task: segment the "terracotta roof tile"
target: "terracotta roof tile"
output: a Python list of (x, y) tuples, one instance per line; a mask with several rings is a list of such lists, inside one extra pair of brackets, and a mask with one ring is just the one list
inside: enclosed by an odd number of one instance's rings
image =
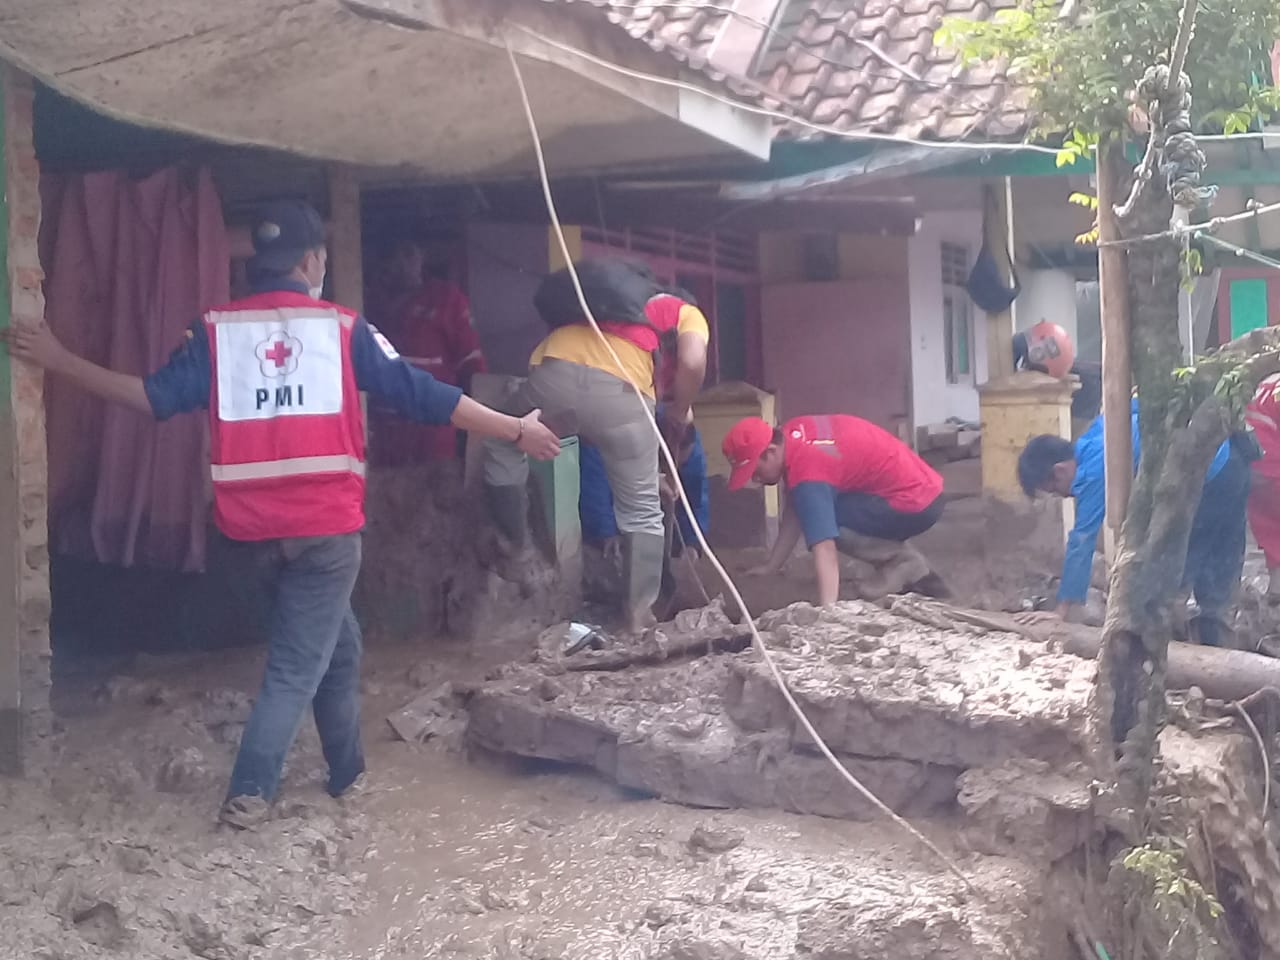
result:
[[(727, 82), (736, 95), (801, 118), (852, 132), (859, 130), (926, 140), (1005, 139), (1022, 135), (1030, 122), (1024, 96), (1008, 86), (1004, 63), (961, 66), (953, 51), (936, 48), (933, 37), (945, 18), (989, 19), (995, 11), (1015, 6), (1018, 0), (780, 0), (772, 32), (765, 33), (752, 69), (744, 75), (727, 75), (716, 63), (714, 42), (730, 16), (731, 0), (704, 0), (654, 6), (654, 0), (545, 0), (596, 8), (611, 22), (655, 50), (664, 51), (720, 82)], [(783, 135), (804, 139), (823, 136), (798, 124), (783, 124)]]
[(546, 0), (553, 3), (566, 4), (572, 3), (599, 8), (609, 21), (655, 50), (664, 51), (695, 68), (709, 72), (718, 80), (724, 76), (715, 72), (709, 63), (708, 54), (715, 37), (728, 17), (729, 4), (694, 2), (655, 5), (653, 0)]
[[(1013, 6), (1016, 0), (789, 0), (757, 64), (766, 86), (792, 102), (800, 117), (850, 131), (861, 129), (922, 139), (1005, 138), (1022, 133), (1028, 122), (1025, 100), (1015, 91), (1008, 90), (1003, 64), (964, 67), (957, 62), (954, 52), (935, 47), (933, 36), (946, 17), (989, 18), (995, 10)], [(817, 134), (794, 126), (787, 132), (803, 139)]]

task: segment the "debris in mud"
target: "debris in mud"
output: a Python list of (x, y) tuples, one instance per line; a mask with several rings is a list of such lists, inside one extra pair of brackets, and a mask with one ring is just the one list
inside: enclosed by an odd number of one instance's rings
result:
[(86, 907), (77, 909), (72, 914), (70, 919), (78, 934), (89, 944), (109, 950), (114, 950), (121, 946), (128, 934), (121, 922), (116, 905), (106, 901), (100, 900)]
[(533, 569), (507, 570), (485, 510), (475, 493), (464, 488), (460, 462), (437, 461), (413, 467), (375, 469), (369, 474), (366, 501), (365, 559), (352, 601), (364, 626), (373, 634), (412, 640), (449, 636), (463, 638), (492, 636), (541, 627), (577, 607), (577, 587), (550, 565), (538, 560)]
[(1041, 760), (1014, 760), (995, 768), (975, 768), (960, 775), (957, 802), (966, 815), (966, 836), (973, 848), (987, 854), (1012, 854), (1042, 858), (1047, 862), (1056, 861), (1082, 846), (1088, 837), (1092, 804), (1089, 772), (1080, 764), (1060, 770)]
[(206, 788), (211, 784), (213, 779), (208, 769), (203, 753), (195, 747), (187, 747), (174, 751), (162, 764), (157, 774), (156, 781), (157, 790), (167, 793), (189, 793)]
[(421, 743), (433, 738), (439, 739), (451, 747), (459, 744), (465, 727), (465, 718), (462, 712), (464, 698), (451, 683), (446, 682), (430, 692), (421, 695), (387, 717), (388, 724), (399, 738), (409, 743)]
[(719, 829), (713, 827), (699, 826), (693, 831), (688, 842), (690, 850), (697, 853), (721, 854), (737, 848), (745, 841), (745, 835), (741, 830)]

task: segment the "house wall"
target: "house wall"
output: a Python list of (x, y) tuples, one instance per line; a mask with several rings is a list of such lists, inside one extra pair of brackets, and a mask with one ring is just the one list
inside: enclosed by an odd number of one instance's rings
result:
[(968, 248), (970, 263), (977, 255), (981, 242), (982, 218), (980, 209), (932, 212), (922, 215), (920, 227), (908, 242), (910, 279), (909, 288), (910, 360), (913, 419), (916, 426), (944, 421), (953, 416), (975, 421), (979, 419), (979, 404), (976, 386), (986, 380), (987, 371), (985, 314), (976, 308), (973, 315), (972, 375), (966, 383), (952, 384), (947, 383), (943, 312), (943, 294), (941, 248), (943, 243), (954, 243)]
[(1076, 278), (1064, 270), (1053, 270), (1020, 271), (1023, 290), (1017, 301), (1015, 321), (1016, 329), (1025, 330), (1043, 320), (1058, 324), (1064, 329), (1074, 342), (1078, 342)]
[(764, 233), (760, 239), (765, 389), (776, 394), (780, 418), (816, 413), (849, 413), (862, 416), (895, 431), (909, 421), (911, 396), (908, 351), (908, 245), (905, 237), (842, 234), (835, 238), (836, 279), (815, 282), (807, 278), (804, 234), (793, 232)]
[[(549, 270), (563, 265), (558, 245), (550, 236), (548, 227), (538, 225), (473, 222), (467, 228), (468, 289), (474, 324), (491, 373), (526, 377), (530, 353), (548, 333), (532, 304), (537, 285)], [(576, 228), (566, 227), (566, 237), (575, 256), (580, 248), (580, 235)]]
[(777, 395), (782, 419), (808, 414), (853, 413), (896, 432), (910, 417), (910, 375), (907, 345), (908, 309), (905, 277), (817, 283), (776, 284), (765, 288), (763, 302), (764, 316), (774, 318), (764, 326), (766, 388)]
[[(8, 547), (0, 556), (0, 772), (20, 771), (23, 719), (47, 705), (49, 652), (49, 572), (47, 530), (47, 471), (42, 376), (34, 369), (11, 361), (7, 352), (0, 353), (0, 541)], [(0, 211), (8, 237), (0, 249), (3, 271), (0, 281), (0, 322), (43, 323), (44, 305), (38, 247), (40, 219), (39, 172), (33, 141), (33, 91), (31, 78), (7, 66), (0, 68), (0, 95), (3, 99), (3, 190)]]
[[(979, 192), (971, 209), (934, 209), (922, 215), (920, 228), (910, 240), (911, 364), (913, 405), (916, 425), (940, 422), (952, 417), (979, 420), (978, 386), (988, 376), (986, 314), (975, 307), (973, 322), (973, 376), (961, 384), (947, 384), (942, 305), (941, 244), (950, 242), (968, 248), (970, 265), (980, 250), (982, 233), (981, 196)], [(1051, 189), (1039, 178), (1025, 178), (1014, 185), (1014, 220), (1019, 260), (1026, 260), (1029, 244), (1067, 244), (1088, 226), (1080, 222), (1080, 208), (1066, 203), (1067, 184), (1054, 180)], [(1044, 319), (1061, 325), (1073, 339), (1077, 338), (1076, 277), (1064, 270), (1022, 270), (1018, 271), (1023, 290), (1014, 305), (1015, 327), (1021, 331)]]

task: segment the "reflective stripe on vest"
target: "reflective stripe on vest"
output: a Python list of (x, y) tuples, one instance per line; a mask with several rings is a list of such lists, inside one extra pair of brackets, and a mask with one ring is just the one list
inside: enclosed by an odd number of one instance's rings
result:
[(211, 466), (212, 479), (216, 482), (228, 482), (329, 473), (352, 473), (361, 477), (366, 476), (366, 464), (355, 457), (335, 455), (295, 458), (281, 460), (239, 464), (215, 464)]

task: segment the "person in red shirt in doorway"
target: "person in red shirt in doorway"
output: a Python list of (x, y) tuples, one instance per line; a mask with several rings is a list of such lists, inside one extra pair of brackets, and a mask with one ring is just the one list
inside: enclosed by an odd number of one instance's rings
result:
[(868, 421), (849, 415), (798, 416), (776, 430), (760, 418), (747, 418), (737, 423), (726, 436), (722, 449), (732, 468), (728, 489), (739, 490), (752, 480), (769, 486), (785, 480), (789, 494), (777, 538), (764, 565), (750, 572), (754, 575), (774, 575), (784, 567), (802, 532), (814, 558), (819, 600), (823, 606), (837, 601), (841, 582), (837, 549), (875, 568), (876, 583), (858, 583), (863, 596), (898, 592), (909, 586), (936, 594), (943, 588), (923, 557), (904, 542), (932, 528), (943, 510), (943, 479), (900, 439)]
[[(411, 237), (400, 237), (385, 251), (380, 289), (369, 315), (405, 360), (444, 383), (458, 387), (468, 394), (473, 375), (487, 370), (478, 338), (472, 326), (469, 301), (463, 291), (449, 281), (424, 275), (425, 253), (422, 243)], [(376, 466), (403, 466), (459, 456), (457, 431), (450, 425), (439, 426), (410, 423), (378, 405), (371, 409), (372, 459)]]

